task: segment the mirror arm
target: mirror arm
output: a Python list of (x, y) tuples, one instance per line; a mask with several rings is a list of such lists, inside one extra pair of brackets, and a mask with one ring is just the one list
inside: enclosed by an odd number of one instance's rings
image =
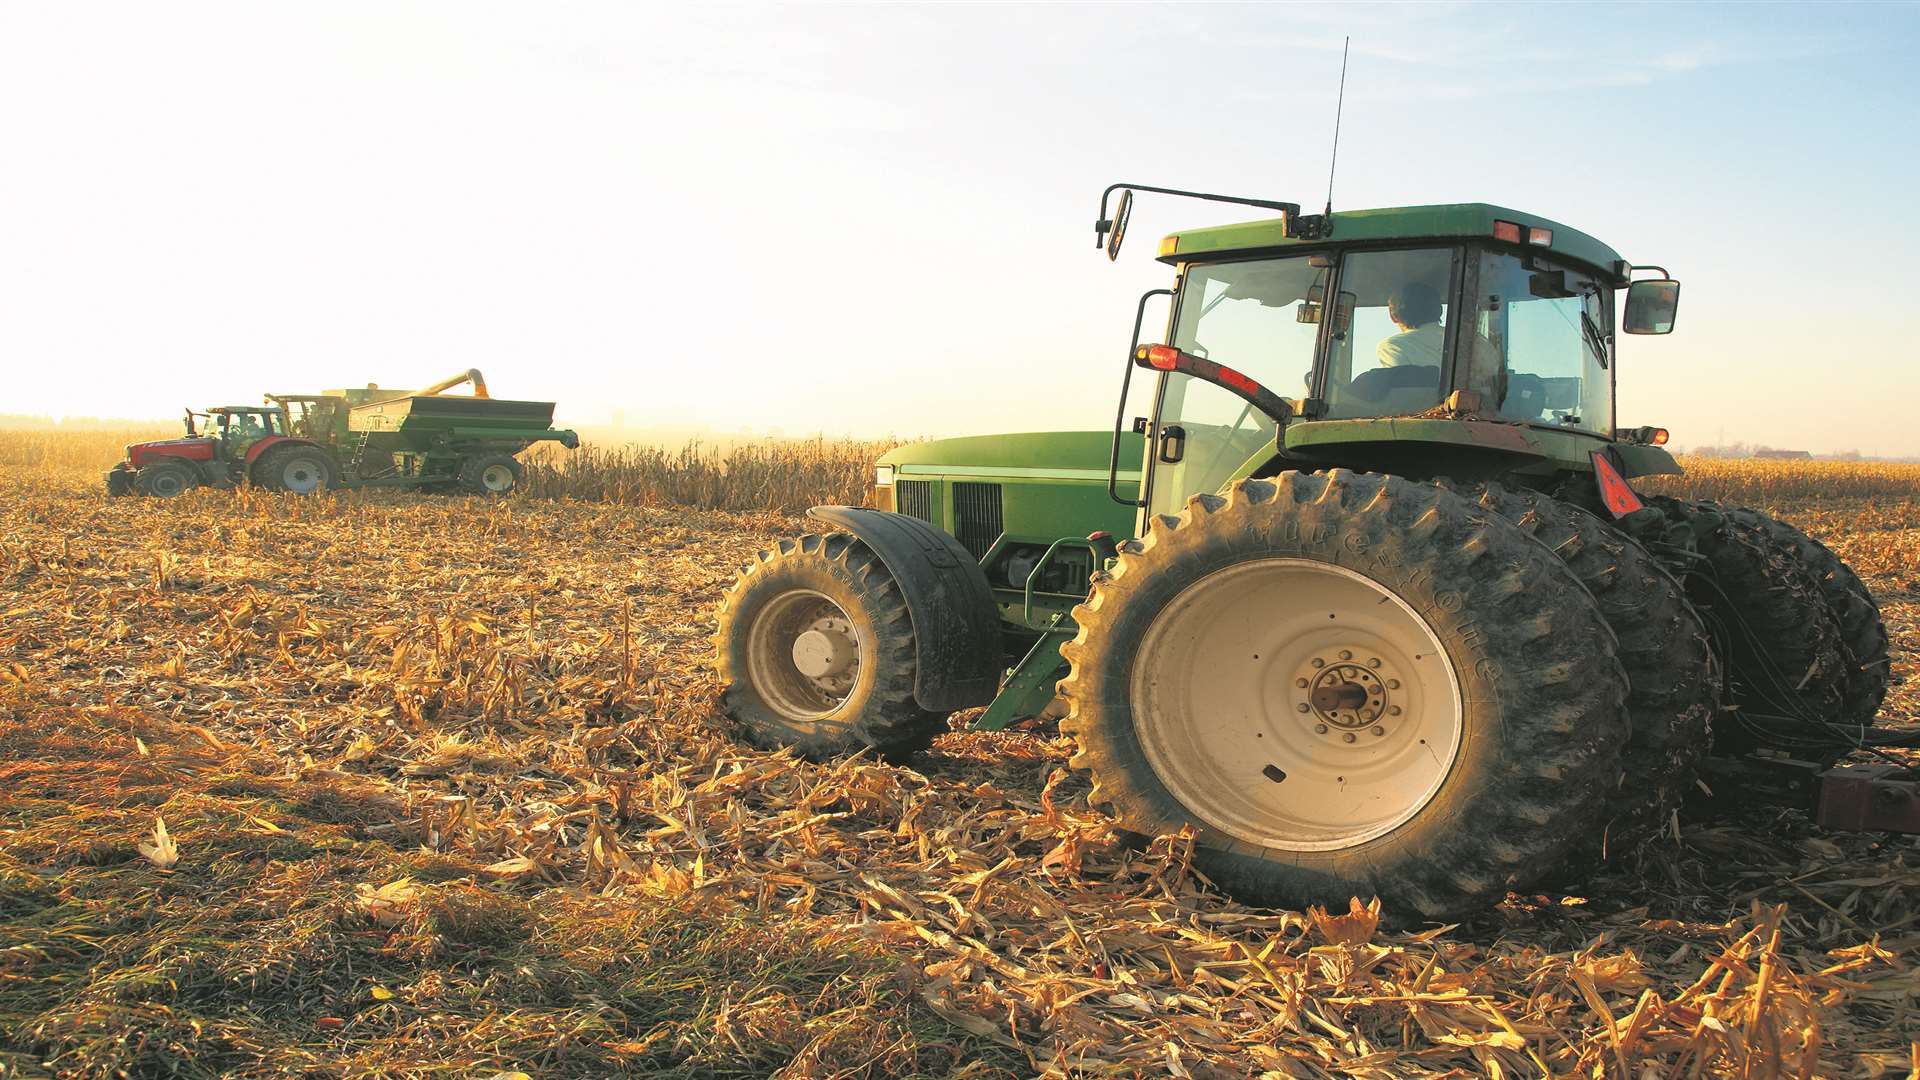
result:
[(1108, 186), (1102, 193), (1099, 214), (1096, 224), (1096, 248), (1104, 246), (1104, 237), (1113, 225), (1108, 209), (1109, 200), (1115, 191), (1128, 189), (1277, 210), (1286, 214), (1289, 232), (1300, 215), (1300, 204), (1294, 203), (1205, 193), (1140, 184), (1116, 183)]

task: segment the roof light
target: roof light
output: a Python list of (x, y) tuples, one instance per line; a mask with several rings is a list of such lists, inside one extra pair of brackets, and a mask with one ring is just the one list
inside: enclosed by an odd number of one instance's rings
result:
[(1496, 239), (1517, 244), (1522, 242), (1522, 228), (1518, 223), (1503, 221), (1494, 221), (1493, 234)]
[(1164, 237), (1159, 246), (1158, 252), (1159, 258), (1173, 255), (1177, 252), (1179, 236), (1175, 234)]
[(1664, 446), (1669, 440), (1670, 436), (1667, 429), (1659, 428), (1652, 428), (1648, 441), (1651, 445), (1658, 446)]
[(1545, 246), (1550, 245), (1552, 241), (1552, 230), (1539, 227), (1529, 227), (1527, 234), (1527, 244)]

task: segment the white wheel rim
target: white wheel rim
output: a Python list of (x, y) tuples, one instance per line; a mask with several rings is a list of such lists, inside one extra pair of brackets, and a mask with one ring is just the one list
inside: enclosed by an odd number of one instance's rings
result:
[(511, 490), (514, 485), (514, 479), (512, 469), (503, 464), (494, 464), (483, 470), (481, 476), (481, 484), (488, 492), (501, 493)]
[(1294, 557), (1248, 561), (1214, 572), (1182, 590), (1155, 617), (1140, 645), (1131, 676), (1134, 727), (1149, 765), (1168, 791), (1201, 822), (1240, 841), (1278, 850), (1323, 851), (1353, 847), (1385, 835), (1414, 817), (1439, 791), (1459, 754), (1465, 715), (1457, 673), (1432, 627), (1409, 605), (1372, 578), (1329, 564)]
[(770, 707), (790, 720), (807, 722), (821, 720), (841, 708), (857, 683), (868, 649), (857, 625), (836, 602), (817, 591), (798, 589), (781, 594), (766, 603), (751, 623), (746, 644), (748, 672), (754, 687)]
[(282, 484), (289, 491), (302, 494), (311, 493), (320, 487), (322, 478), (319, 470), (311, 461), (296, 459), (285, 464), (282, 471)]

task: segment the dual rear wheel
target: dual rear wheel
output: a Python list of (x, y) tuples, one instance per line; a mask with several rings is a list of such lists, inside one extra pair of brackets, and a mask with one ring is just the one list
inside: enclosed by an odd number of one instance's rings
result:
[[(1293, 907), (1384, 894), (1401, 919), (1453, 917), (1631, 850), (1669, 821), (1722, 714), (1723, 672), (1731, 665), (1734, 700), (1750, 708), (1751, 656), (1716, 644), (1684, 585), (1651, 550), (1617, 527), (1536, 492), (1442, 485), (1337, 470), (1246, 481), (1153, 520), (1075, 611), (1061, 729), (1077, 741), (1073, 762), (1126, 829), (1149, 836), (1192, 830), (1196, 865), (1224, 889), (1250, 902)], [(922, 746), (944, 725), (913, 702), (914, 630), (895, 582), (858, 538), (833, 533), (782, 542), (745, 571), (723, 602), (717, 643), (727, 711), (755, 742), (821, 757), (869, 747), (894, 757)], [(1837, 625), (1851, 611), (1855, 651), (1818, 693), (1860, 703), (1884, 694), (1884, 633), (1857, 578), (1781, 530), (1729, 512), (1719, 533), (1669, 507), (1664, 523), (1710, 536), (1699, 551), (1719, 554), (1721, 607), (1757, 588), (1777, 605), (1786, 566), (1826, 566), (1824, 578), (1807, 572), (1794, 605), (1769, 614), (1783, 627), (1811, 612)]]

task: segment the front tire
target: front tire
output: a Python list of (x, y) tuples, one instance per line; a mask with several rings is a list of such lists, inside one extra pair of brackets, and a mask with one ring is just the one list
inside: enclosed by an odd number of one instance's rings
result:
[(1061, 687), (1071, 711), (1060, 727), (1079, 743), (1073, 765), (1092, 774), (1094, 800), (1109, 805), (1124, 827), (1149, 836), (1194, 829), (1197, 865), (1225, 890), (1250, 902), (1276, 906), (1343, 903), (1350, 896), (1382, 895), (1393, 908), (1434, 920), (1483, 907), (1553, 875), (1603, 817), (1627, 729), (1626, 684), (1610, 632), (1588, 593), (1551, 552), (1505, 521), (1434, 485), (1335, 470), (1240, 482), (1224, 497), (1197, 495), (1179, 516), (1159, 516), (1074, 614), (1081, 631), (1062, 651), (1072, 667)]
[(831, 533), (782, 540), (745, 569), (720, 602), (716, 638), (716, 665), (723, 688), (723, 709), (752, 744), (771, 749), (792, 747), (809, 759), (821, 760), (868, 748), (894, 760), (926, 747), (945, 726), (945, 715), (921, 709), (915, 698), (916, 648), (911, 618), (898, 585), (867, 544), (846, 533)]
[(199, 475), (192, 466), (182, 462), (162, 460), (141, 468), (135, 476), (133, 485), (135, 490), (143, 495), (161, 498), (173, 498), (199, 486)]

